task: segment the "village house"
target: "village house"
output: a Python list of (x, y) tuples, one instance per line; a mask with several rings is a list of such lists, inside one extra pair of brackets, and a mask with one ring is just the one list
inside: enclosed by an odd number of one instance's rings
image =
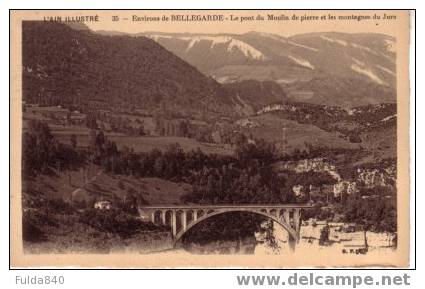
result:
[(346, 193), (344, 194), (350, 195), (356, 193), (358, 190), (356, 182), (344, 181), (340, 181), (333, 186), (333, 191), (334, 197), (339, 197), (340, 195)]
[(95, 202), (94, 207), (95, 209), (104, 210), (110, 210), (112, 207), (112, 205), (110, 201), (102, 200), (104, 201), (99, 201)]
[(76, 125), (80, 125), (85, 124), (86, 120), (86, 115), (81, 113), (77, 111), (75, 111), (71, 113), (68, 119), (69, 123), (69, 124)]

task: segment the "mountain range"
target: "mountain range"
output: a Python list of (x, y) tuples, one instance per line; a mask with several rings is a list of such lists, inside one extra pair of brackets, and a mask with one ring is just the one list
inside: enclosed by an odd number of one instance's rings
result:
[(221, 83), (229, 83), (244, 80), (275, 81), (285, 89), (289, 97), (297, 101), (303, 101), (321, 104), (349, 107), (386, 102), (395, 102), (396, 71), (395, 38), (380, 34), (356, 34), (329, 32), (304, 34), (287, 37), (267, 33), (251, 32), (239, 35), (233, 34), (174, 34), (150, 32), (139, 34), (150, 38), (197, 68), (203, 73), (212, 77)]
[(77, 107), (85, 106), (92, 101), (101, 102), (111, 109), (144, 109), (151, 112), (162, 107), (188, 115), (249, 115), (269, 104), (284, 101), (295, 101), (347, 108), (364, 105), (395, 102), (395, 39), (385, 35), (371, 34), (323, 33), (304, 34), (287, 38), (277, 35), (254, 32), (238, 35), (223, 34), (209, 35), (150, 33), (132, 35), (103, 31), (94, 32), (83, 25), (66, 25), (58, 23), (36, 22), (23, 22), (23, 100), (44, 105), (63, 105)]

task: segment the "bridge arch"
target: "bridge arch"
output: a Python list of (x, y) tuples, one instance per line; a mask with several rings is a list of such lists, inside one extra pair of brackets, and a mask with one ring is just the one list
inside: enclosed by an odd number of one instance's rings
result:
[(190, 230), (195, 226), (200, 223), (212, 217), (223, 214), (237, 212), (241, 212), (255, 214), (263, 216), (267, 218), (276, 222), (287, 231), (290, 237), (298, 243), (299, 236), (296, 230), (292, 228), (290, 224), (287, 223), (283, 220), (279, 220), (277, 214), (275, 215), (268, 214), (267, 211), (261, 210), (257, 210), (235, 209), (230, 210), (222, 211), (215, 211), (211, 213), (202, 215), (195, 220), (189, 223), (185, 229), (178, 232), (173, 241), (174, 247), (180, 239)]

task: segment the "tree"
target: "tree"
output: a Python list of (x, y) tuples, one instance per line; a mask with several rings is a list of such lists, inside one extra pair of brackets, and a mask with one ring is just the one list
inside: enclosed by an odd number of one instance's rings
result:
[(75, 134), (72, 134), (70, 137), (70, 141), (73, 148), (76, 149), (77, 145), (77, 138)]
[(179, 129), (179, 135), (184, 137), (188, 136), (189, 132), (188, 123), (186, 120), (184, 120), (180, 122)]
[(96, 149), (96, 130), (92, 129), (89, 132), (89, 148), (93, 153)]
[(23, 134), (22, 162), (23, 169), (23, 173), (27, 175), (35, 175), (39, 173), (46, 173), (50, 172), (52, 168), (57, 168), (58, 170), (62, 170), (72, 168), (82, 164), (84, 160), (84, 155), (79, 153), (71, 146), (60, 143), (56, 139), (51, 133), (49, 127), (45, 122), (36, 121), (29, 123), (29, 131)]
[(350, 222), (354, 222), (363, 226), (365, 230), (370, 230), (380, 232), (395, 232), (397, 229), (397, 219), (396, 200), (392, 199), (387, 199), (384, 197), (379, 197), (372, 199), (363, 199), (359, 196), (355, 195), (350, 195), (347, 199), (347, 203), (344, 211), (345, 217), (345, 221)]
[(213, 172), (210, 172), (209, 176), (208, 174), (207, 182), (206, 191), (208, 195), (213, 196), (216, 192), (217, 185), (216, 182), (215, 176)]
[(86, 118), (86, 126), (91, 129), (98, 129), (97, 120), (96, 116), (91, 112), (88, 112)]
[(327, 245), (329, 243), (329, 239), (330, 229), (328, 224), (327, 224), (321, 229), (320, 234), (319, 245)]
[(96, 148), (99, 150), (103, 149), (103, 145), (104, 145), (106, 139), (104, 135), (103, 131), (99, 130), (98, 132), (97, 130), (95, 144), (96, 144)]
[(142, 136), (146, 135), (147, 133), (145, 131), (143, 121), (141, 125), (140, 123), (137, 133), (137, 135)]
[(157, 176), (162, 176), (164, 172), (165, 163), (164, 159), (165, 158), (161, 155), (157, 157), (154, 162), (154, 171)]

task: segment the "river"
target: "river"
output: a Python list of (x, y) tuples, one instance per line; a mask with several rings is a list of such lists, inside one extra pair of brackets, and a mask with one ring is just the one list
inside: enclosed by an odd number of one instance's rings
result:
[(365, 233), (353, 224), (339, 223), (329, 223), (329, 241), (324, 245), (319, 245), (320, 233), (326, 223), (322, 222), (304, 222), (300, 230), (300, 240), (292, 249), (288, 240), (288, 232), (276, 223), (273, 224), (273, 235), (275, 242), (273, 247), (267, 240), (266, 233), (256, 233), (255, 237), (242, 239), (235, 241), (216, 241), (205, 244), (186, 244), (184, 249), (192, 253), (199, 254), (207, 253), (211, 254), (251, 254), (258, 255), (271, 254), (275, 255), (290, 254), (295, 252), (307, 252), (316, 253), (320, 251), (324, 253), (355, 254), (390, 253), (396, 248), (395, 239), (395, 235), (391, 233), (378, 233), (366, 231), (366, 242), (365, 239)]

